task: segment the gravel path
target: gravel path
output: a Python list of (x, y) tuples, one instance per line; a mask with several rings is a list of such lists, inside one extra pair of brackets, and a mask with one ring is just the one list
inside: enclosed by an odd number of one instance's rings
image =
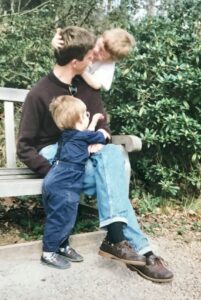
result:
[(13, 250), (0, 250), (0, 299), (3, 300), (66, 300), (121, 300), (201, 300), (201, 245), (200, 241), (193, 241), (189, 243), (173, 240), (167, 240), (164, 238), (150, 239), (156, 253), (162, 256), (169, 262), (169, 266), (175, 275), (173, 282), (165, 284), (156, 284), (142, 278), (140, 276), (126, 268), (124, 264), (112, 261), (101, 257), (97, 255), (98, 246), (98, 242), (95, 243), (89, 240), (84, 244), (76, 243), (76, 249), (80, 251), (84, 256), (85, 260), (83, 263), (74, 263), (70, 269), (61, 271), (41, 265), (39, 262), (40, 252), (40, 247), (32, 249), (21, 250), (17, 251), (13, 247)]

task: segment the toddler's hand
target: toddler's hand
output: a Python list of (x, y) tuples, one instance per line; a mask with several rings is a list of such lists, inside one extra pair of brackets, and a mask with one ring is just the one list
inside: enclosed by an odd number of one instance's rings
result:
[(60, 28), (59, 27), (56, 31), (56, 33), (53, 38), (51, 42), (52, 47), (55, 49), (63, 48), (64, 46), (64, 42), (62, 38), (61, 33), (62, 29)]
[(92, 118), (92, 122), (95, 122), (97, 124), (99, 120), (103, 120), (104, 119), (104, 115), (100, 113), (96, 113)]

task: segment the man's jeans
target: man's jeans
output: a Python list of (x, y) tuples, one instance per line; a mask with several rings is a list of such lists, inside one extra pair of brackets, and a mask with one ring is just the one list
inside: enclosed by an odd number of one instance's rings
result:
[[(83, 189), (83, 193), (87, 195), (96, 195), (98, 206), (100, 227), (102, 228), (114, 222), (119, 221), (124, 222), (124, 234), (126, 238), (138, 253), (143, 254), (151, 250), (147, 237), (144, 235), (139, 226), (135, 213), (128, 197), (128, 191), (125, 173), (125, 164), (121, 148), (121, 146), (117, 146), (112, 144), (108, 144), (101, 149), (101, 150), (94, 154), (88, 159), (85, 170), (85, 175)], [(51, 162), (55, 155), (57, 150), (57, 144), (45, 147), (39, 153)]]

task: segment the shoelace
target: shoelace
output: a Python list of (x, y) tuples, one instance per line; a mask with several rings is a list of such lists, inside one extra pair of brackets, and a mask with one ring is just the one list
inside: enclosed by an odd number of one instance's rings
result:
[(158, 256), (154, 256), (156, 255), (152, 256), (151, 261), (153, 261), (153, 263), (155, 263), (159, 265), (161, 264), (165, 267), (169, 266), (168, 265), (168, 264), (162, 257)]
[(124, 247), (125, 245), (128, 249), (132, 249), (133, 250), (132, 246), (127, 242), (129, 241), (125, 241), (123, 245)]
[(75, 254), (75, 250), (69, 246), (68, 247), (66, 250), (67, 253), (70, 254)]
[(50, 257), (50, 261), (53, 262), (55, 262), (56, 261), (58, 257), (57, 253), (52, 253)]

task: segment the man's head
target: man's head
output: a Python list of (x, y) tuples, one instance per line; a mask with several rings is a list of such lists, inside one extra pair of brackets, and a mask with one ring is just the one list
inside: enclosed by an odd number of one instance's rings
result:
[(77, 124), (79, 124), (81, 129), (84, 130), (88, 127), (89, 123), (89, 114), (86, 110), (86, 106), (83, 101), (79, 99), (72, 96), (64, 95), (56, 98), (51, 102), (50, 107), (49, 107), (52, 114), (52, 116), (58, 128), (62, 130), (66, 129), (70, 129), (77, 128)]
[(61, 48), (55, 50), (55, 56), (57, 64), (61, 66), (64, 66), (72, 62), (76, 63), (74, 65), (77, 69), (77, 74), (81, 74), (88, 64), (92, 61), (93, 57), (93, 53), (92, 49), (94, 48), (96, 40), (96, 38), (93, 34), (86, 30), (86, 29), (75, 26), (70, 26), (61, 30), (61, 35), (64, 42), (64, 46)]
[(114, 29), (106, 30), (97, 41), (94, 50), (94, 58), (99, 61), (112, 60), (116, 61), (124, 58), (128, 56), (132, 49), (135, 43), (134, 37), (125, 30), (124, 30), (120, 28), (116, 28)]

